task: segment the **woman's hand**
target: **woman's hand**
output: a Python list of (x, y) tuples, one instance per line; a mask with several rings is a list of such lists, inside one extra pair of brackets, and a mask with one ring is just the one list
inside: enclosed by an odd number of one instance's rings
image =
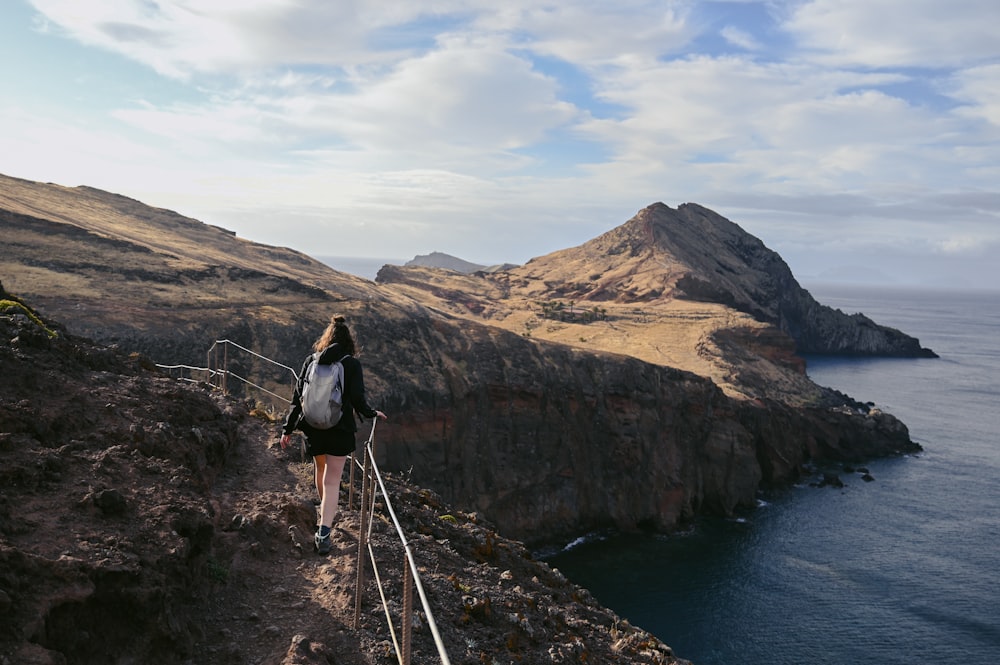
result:
[(379, 410), (376, 410), (376, 417), (383, 420), (387, 420), (387, 415), (383, 412)]
[(289, 445), (290, 441), (290, 434), (283, 434), (279, 441), (280, 445), (283, 450)]

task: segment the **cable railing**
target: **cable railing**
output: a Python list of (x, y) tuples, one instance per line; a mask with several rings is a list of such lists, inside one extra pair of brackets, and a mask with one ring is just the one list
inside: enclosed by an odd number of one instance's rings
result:
[[(435, 621), (414, 560), (412, 548), (405, 535), (394, 510), (381, 472), (375, 460), (374, 450), (375, 418), (369, 436), (364, 446), (363, 462), (358, 462), (353, 454), (349, 477), (348, 507), (354, 505), (355, 483), (355, 469), (362, 470), (355, 598), (354, 623), (355, 631), (360, 627), (362, 600), (365, 582), (366, 557), (371, 566), (399, 665), (410, 665), (413, 617), (413, 587), (416, 589), (442, 665), (451, 664)], [(403, 564), (402, 607), (399, 618), (400, 630), (397, 635), (371, 538), (377, 496), (379, 492), (401, 544), (404, 558)], [(229, 376), (287, 403), (291, 400), (228, 370), (229, 346), (291, 372), (293, 389), (299, 377), (295, 370), (229, 340), (215, 340), (207, 354), (206, 368), (182, 364), (172, 365), (156, 364), (161, 369), (204, 373), (204, 382), (226, 393)], [(199, 382), (196, 378), (180, 376), (180, 381)]]
[[(155, 364), (158, 368), (170, 371), (188, 371), (192, 376), (178, 376), (179, 380), (195, 383), (204, 382), (219, 388), (222, 392), (227, 393), (229, 389), (228, 381), (230, 377), (285, 403), (290, 403), (290, 399), (244, 377), (229, 369), (229, 346), (233, 347), (256, 358), (288, 371), (291, 375), (291, 387), (293, 388), (298, 379), (298, 375), (293, 368), (273, 360), (227, 339), (215, 341), (206, 353), (206, 367), (201, 367), (183, 364), (168, 365), (162, 364)], [(194, 378), (194, 374), (203, 375), (203, 379)]]
[[(415, 586), (442, 665), (450, 665), (450, 661), (435, 621), (414, 560), (412, 548), (405, 535), (394, 510), (381, 473), (375, 460), (374, 449), (375, 418), (365, 449), (362, 480), (357, 575), (354, 624), (356, 630), (360, 625), (362, 589), (364, 582), (364, 571), (363, 558), (366, 551), (371, 564), (397, 658), (400, 665), (410, 665), (412, 633), (412, 591)], [(401, 635), (397, 638), (374, 550), (371, 545), (371, 532), (377, 495), (375, 489), (376, 484), (384, 500), (384, 504), (404, 550), (403, 572), (404, 576), (402, 595), (403, 606), (400, 618)]]

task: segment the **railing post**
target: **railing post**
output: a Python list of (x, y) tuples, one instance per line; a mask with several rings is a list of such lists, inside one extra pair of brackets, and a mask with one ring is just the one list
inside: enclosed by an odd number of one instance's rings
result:
[(347, 505), (349, 509), (354, 509), (355, 481), (356, 459), (356, 450), (350, 457), (349, 463), (350, 467), (349, 478), (349, 493)]
[(356, 585), (355, 596), (354, 630), (358, 630), (360, 626), (360, 621), (362, 598), (364, 583), (365, 559), (365, 551), (367, 547), (368, 523), (369, 504), (370, 500), (368, 488), (371, 483), (370, 476), (370, 461), (368, 446), (365, 445), (364, 468), (362, 479), (361, 500), (359, 526)]
[(216, 346), (214, 343), (207, 352), (207, 363), (206, 365), (208, 369), (208, 383), (215, 388), (216, 382), (215, 362), (216, 350)]
[[(357, 452), (357, 448), (351, 456), (350, 462), (349, 485), (348, 507), (353, 509), (354, 505), (356, 483), (355, 482), (355, 473), (357, 468), (356, 459), (358, 450)], [(372, 429), (369, 434), (368, 440), (372, 445), (374, 451), (374, 430), (376, 422), (374, 419), (372, 422)], [(362, 447), (367, 455), (368, 443), (364, 443)]]
[(411, 560), (410, 553), (407, 551), (404, 556), (403, 566), (404, 570), (403, 592), (403, 607), (401, 623), (402, 641), (402, 665), (410, 665), (411, 659), (412, 624), (413, 602), (412, 594), (413, 580), (413, 574), (411, 568)]
[(369, 444), (365, 446), (366, 462), (366, 476), (369, 481), (367, 485), (367, 495), (366, 499), (370, 510), (373, 512), (372, 508), (376, 492), (375, 472), (374, 468), (375, 464), (375, 446), (374, 437), (371, 437)]
[(223, 368), (221, 377), (222, 389), (223, 394), (227, 394), (228, 359), (228, 343), (223, 349)]

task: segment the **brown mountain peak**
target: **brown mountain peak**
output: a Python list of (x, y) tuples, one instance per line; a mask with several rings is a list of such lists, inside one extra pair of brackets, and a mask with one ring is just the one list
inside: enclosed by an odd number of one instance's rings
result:
[[(536, 258), (521, 268), (512, 270), (532, 295), (540, 296), (549, 291), (551, 296), (587, 301), (630, 303), (666, 301), (679, 297), (728, 303), (732, 298), (720, 294), (730, 292), (734, 286), (728, 282), (742, 280), (752, 266), (783, 262), (758, 239), (724, 217), (697, 204), (685, 203), (675, 210), (660, 201), (644, 208), (628, 221), (581, 245)], [(735, 278), (719, 284), (719, 276)]]
[(675, 283), (685, 273), (669, 245), (663, 241), (662, 220), (674, 212), (661, 202), (644, 209), (628, 221), (576, 247), (561, 250), (533, 259), (524, 266), (510, 270), (514, 282), (524, 288), (525, 295), (536, 297), (554, 297), (597, 302), (632, 302), (666, 300), (673, 298)]

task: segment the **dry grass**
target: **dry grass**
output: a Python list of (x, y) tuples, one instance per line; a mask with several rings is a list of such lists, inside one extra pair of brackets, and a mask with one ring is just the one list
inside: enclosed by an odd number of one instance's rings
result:
[[(679, 368), (711, 379), (730, 395), (739, 398), (753, 398), (759, 393), (748, 394), (746, 387), (736, 380), (733, 367), (712, 339), (712, 334), (725, 329), (764, 329), (768, 327), (750, 316), (720, 304), (696, 302), (671, 298), (662, 298), (651, 302), (633, 303), (559, 301), (565, 308), (573, 304), (577, 310), (599, 309), (601, 316), (590, 322), (562, 321), (551, 317), (543, 303), (555, 301), (522, 296), (522, 292), (537, 296), (537, 283), (532, 282), (523, 291), (517, 288), (501, 289), (494, 283), (479, 277), (438, 270), (409, 268), (405, 271), (413, 276), (412, 281), (390, 283), (384, 287), (451, 315), (498, 327), (535, 339), (572, 346), (593, 351), (623, 354), (656, 364)], [(787, 371), (778, 367), (768, 368), (766, 361), (760, 365), (765, 372), (773, 370), (775, 386), (787, 383)], [(794, 390), (803, 388), (795, 381)], [(559, 280), (550, 276), (550, 282)]]

